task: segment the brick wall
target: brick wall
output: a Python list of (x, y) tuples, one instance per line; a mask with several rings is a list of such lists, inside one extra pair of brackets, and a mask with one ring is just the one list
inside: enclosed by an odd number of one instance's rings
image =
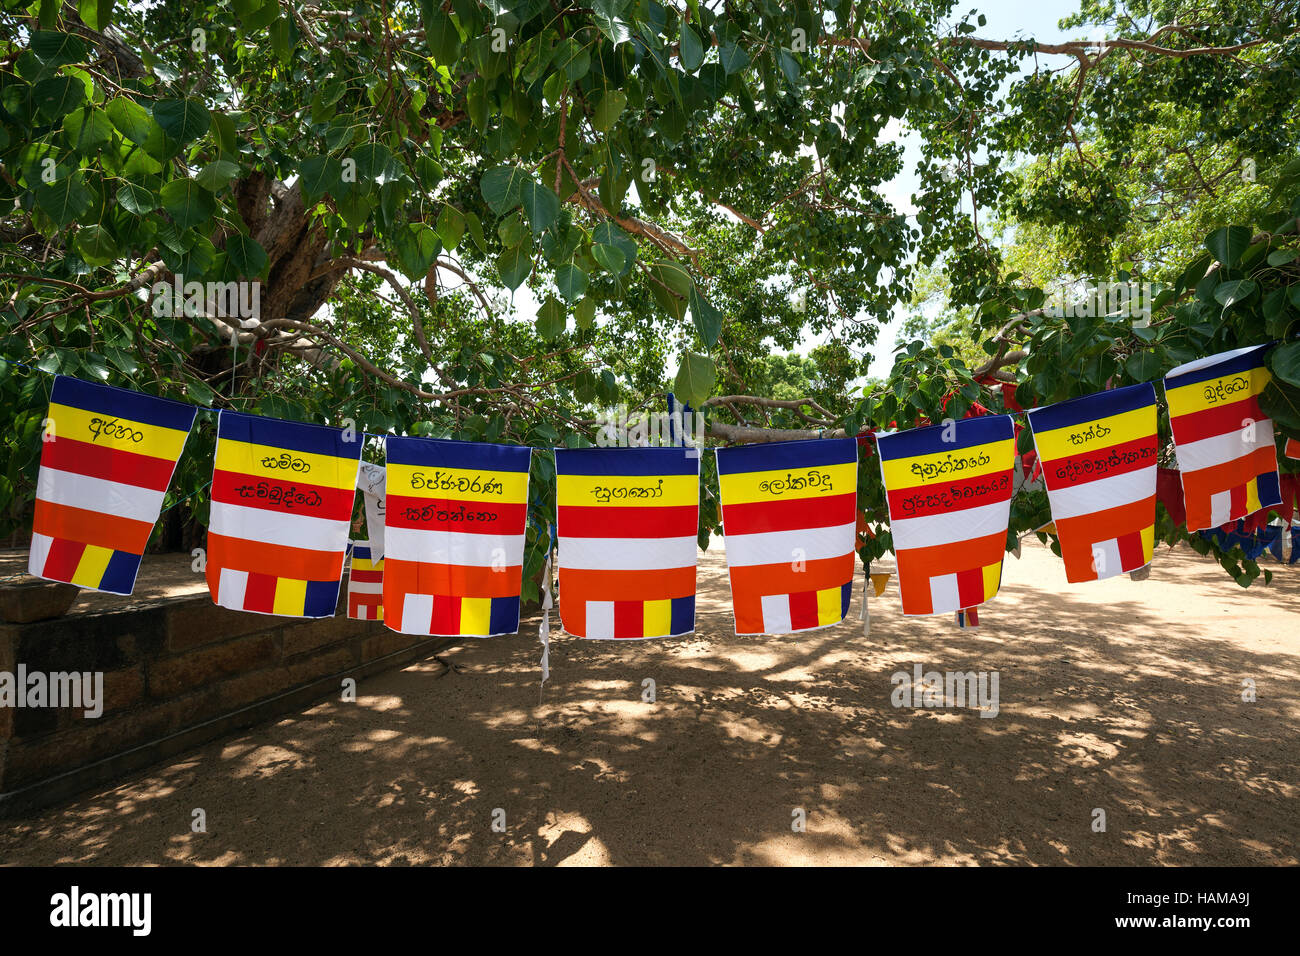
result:
[(432, 655), (455, 640), (399, 635), (379, 623), (347, 620), (342, 600), (336, 618), (308, 621), (232, 611), (214, 606), (206, 594), (154, 606), (81, 614), (28, 624), (0, 624), (0, 670), (14, 673), (21, 662), (31, 672), (104, 672), (102, 717), (86, 718), (81, 710), (0, 707), (0, 815), (17, 813), (57, 800), (198, 744), (340, 692), (343, 677), (358, 677)]

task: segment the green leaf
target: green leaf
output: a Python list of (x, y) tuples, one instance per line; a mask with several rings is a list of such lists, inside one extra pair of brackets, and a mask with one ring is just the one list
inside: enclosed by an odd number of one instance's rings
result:
[(586, 76), (590, 69), (590, 54), (588, 48), (580, 43), (572, 37), (568, 37), (558, 45), (553, 61), (557, 68), (563, 71), (570, 83), (576, 82)]
[(574, 307), (575, 324), (580, 329), (585, 330), (591, 327), (594, 321), (596, 309), (596, 304), (594, 300), (589, 298), (585, 298)]
[(187, 143), (205, 134), (211, 126), (211, 117), (207, 109), (199, 100), (187, 99), (161, 100), (153, 106), (153, 117), (171, 139), (183, 144)]
[(449, 204), (445, 203), (437, 221), (436, 228), (445, 248), (450, 250), (456, 248), (465, 231), (466, 223), (466, 218), (459, 210)]
[(537, 236), (549, 229), (558, 218), (560, 207), (559, 197), (549, 188), (539, 184), (530, 178), (526, 178), (519, 186), (520, 201), (527, 216), (534, 235)]
[(563, 298), (570, 303), (576, 302), (583, 297), (588, 286), (588, 275), (581, 269), (572, 263), (565, 263), (556, 270), (556, 286)]
[(693, 322), (700, 337), (707, 348), (713, 348), (718, 340), (723, 320), (721, 312), (712, 305), (699, 291), (697, 287), (692, 286), (689, 296), (689, 304)]
[(598, 264), (606, 271), (613, 275), (618, 276), (623, 272), (626, 262), (623, 252), (618, 247), (597, 243), (592, 245), (592, 254)]
[(441, 4), (430, 0), (422, 3), (427, 44), (436, 64), (450, 68), (459, 57), (463, 40), (462, 35), (449, 15), (441, 11)]
[(172, 218), (179, 229), (184, 230), (209, 220), (215, 212), (216, 204), (214, 196), (191, 179), (172, 180), (159, 191), (163, 208)]
[(30, 49), (48, 65), (61, 65), (70, 63), (85, 62), (87, 46), (84, 40), (78, 36), (60, 31), (38, 30), (32, 36)]
[(685, 353), (674, 381), (673, 391), (678, 399), (698, 408), (712, 392), (716, 381), (716, 370), (713, 362), (709, 357), (691, 353)]
[(720, 45), (719, 50), (719, 60), (726, 74), (730, 75), (744, 69), (751, 61), (745, 50), (735, 43)]
[(693, 27), (684, 21), (681, 28), (680, 45), (680, 59), (682, 67), (687, 73), (695, 73), (703, 63), (704, 53), (703, 43)]
[(315, 199), (332, 190), (336, 190), (341, 185), (342, 167), (338, 160), (328, 155), (316, 155), (303, 160), (299, 168), (300, 178), (304, 195), (311, 199)]
[(1207, 236), (1205, 242), (1206, 247), (1222, 265), (1230, 268), (1235, 266), (1250, 243), (1251, 229), (1241, 226), (1228, 226), (1216, 230)]
[(229, 262), (239, 276), (256, 277), (262, 275), (268, 263), (268, 254), (258, 242), (249, 236), (240, 233), (236, 233), (227, 239), (225, 249)]
[(125, 96), (118, 96), (106, 105), (105, 111), (113, 125), (124, 137), (139, 146), (144, 146), (154, 132), (160, 128), (147, 111), (137, 103)]
[(119, 246), (111, 234), (102, 225), (92, 224), (78, 228), (75, 240), (75, 247), (87, 265), (94, 267), (106, 266), (117, 259), (120, 254)]
[(1267, 264), (1272, 267), (1276, 267), (1285, 265), (1296, 259), (1297, 255), (1300, 255), (1296, 250), (1288, 249), (1278, 249), (1269, 253), (1267, 260)]
[(86, 87), (78, 77), (58, 76), (42, 80), (33, 87), (32, 98), (33, 104), (41, 115), (52, 121), (59, 121), (67, 114), (81, 105), (85, 101)]
[(399, 270), (408, 278), (414, 280), (425, 276), (441, 250), (441, 241), (434, 229), (423, 223), (412, 223), (398, 230), (395, 241)]
[(1279, 346), (1272, 352), (1269, 363), (1275, 376), (1290, 385), (1300, 387), (1300, 341), (1292, 341)]
[(620, 90), (608, 90), (601, 95), (593, 111), (592, 124), (594, 128), (601, 132), (608, 132), (613, 126), (627, 105), (627, 95)]
[(238, 176), (240, 171), (239, 167), (236, 163), (226, 160), (214, 160), (203, 167), (195, 177), (195, 181), (210, 191), (217, 192)]
[(480, 252), (486, 253), (486, 244), (481, 222), (476, 213), (468, 212), (465, 216), (467, 230)]
[(563, 308), (557, 299), (549, 295), (538, 311), (536, 321), (536, 327), (539, 335), (548, 341), (556, 339), (565, 331), (566, 319)]
[(37, 205), (60, 227), (66, 226), (78, 218), (88, 210), (92, 202), (92, 196), (85, 186), (80, 171), (74, 171), (67, 176), (50, 185), (39, 188), (36, 194)]
[(78, 0), (78, 12), (82, 21), (93, 30), (101, 33), (111, 24), (114, 0)]
[(138, 216), (142, 216), (158, 208), (159, 202), (158, 197), (150, 190), (140, 185), (129, 182), (125, 182), (117, 191), (116, 196), (118, 203), (129, 212)]
[(104, 112), (92, 106), (87, 106), (68, 113), (63, 120), (63, 128), (73, 149), (81, 153), (89, 153), (97, 151), (112, 142), (114, 129), (112, 123)]
[(497, 258), (498, 271), (506, 288), (513, 291), (528, 278), (532, 269), (532, 260), (529, 252), (523, 244), (503, 251)]
[(1226, 309), (1252, 295), (1257, 287), (1253, 281), (1242, 279), (1219, 283), (1214, 289), (1214, 298)]
[(624, 9), (627, 5), (627, 0), (593, 0), (592, 5), (593, 18), (598, 29), (613, 42), (616, 46), (631, 39), (631, 31), (628, 25), (622, 18)]
[(1156, 352), (1149, 350), (1145, 350), (1130, 355), (1125, 363), (1125, 371), (1134, 381), (1141, 382), (1153, 380), (1160, 376), (1162, 369), (1162, 360)]
[(480, 190), (484, 199), (495, 214), (501, 217), (521, 203), (520, 191), (522, 183), (528, 178), (526, 173), (517, 167), (504, 165), (491, 168), (484, 173), (480, 181)]

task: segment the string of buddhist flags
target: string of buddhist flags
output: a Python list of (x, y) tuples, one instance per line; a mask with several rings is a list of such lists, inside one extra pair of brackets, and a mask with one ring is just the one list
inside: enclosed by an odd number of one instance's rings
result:
[[(345, 557), (349, 567), (347, 615), (415, 635), (484, 636), (518, 633), (532, 448), (386, 435), (386, 467), (361, 461), (365, 434), (221, 410), (212, 480), (206, 575), (213, 602), (231, 609), (296, 617), (329, 617), (337, 612)], [(695, 630), (700, 454), (696, 447), (556, 448), (556, 544), (562, 626), (579, 638), (627, 640), (683, 635)], [(198, 410), (195, 406), (57, 375), (42, 452), (28, 571), (35, 576), (119, 594), (131, 594), (144, 550)], [(846, 437), (715, 449), (735, 629), (738, 634), (789, 634), (838, 624), (849, 610), (857, 528), (857, 440)], [(876, 436), (904, 615), (957, 613), (959, 626), (975, 626), (978, 608), (998, 593), (1015, 484), (1017, 426), (1010, 415), (987, 415)], [(1144, 568), (1151, 562), (1160, 481), (1155, 385), (1145, 382), (1031, 410), (1027, 413), (1069, 582), (1095, 580)], [(1188, 362), (1163, 377), (1189, 530), (1210, 532), (1283, 503), (1272, 427), (1257, 399), (1270, 380), (1262, 345)], [(368, 539), (348, 541), (356, 488), (365, 493)], [(1300, 458), (1292, 441), (1283, 453)]]

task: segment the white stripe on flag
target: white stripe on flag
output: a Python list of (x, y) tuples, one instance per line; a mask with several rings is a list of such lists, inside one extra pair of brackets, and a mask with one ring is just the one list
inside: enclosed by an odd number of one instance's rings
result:
[(140, 487), (110, 480), (67, 472), (42, 465), (38, 477), (37, 498), (51, 503), (83, 509), (91, 509), (115, 516), (152, 523), (158, 518), (165, 492)]
[(895, 549), (909, 549), (961, 542), (999, 532), (1005, 533), (1009, 517), (1010, 500), (973, 508), (913, 518), (896, 518), (891, 521), (891, 530)]
[(789, 594), (761, 595), (761, 604), (764, 632), (770, 634), (783, 634), (792, 632)]
[(349, 593), (354, 594), (382, 594), (383, 586), (382, 582), (365, 582), (353, 581), (349, 579)]
[(837, 526), (783, 531), (725, 535), (724, 540), (728, 566), (735, 567), (790, 563), (799, 560), (810, 561), (844, 556), (854, 551), (855, 522)]
[(1155, 497), (1157, 470), (1154, 464), (1140, 470), (1108, 476), (1077, 485), (1058, 489), (1048, 489), (1053, 520), (1060, 520), (1086, 515)]
[(1191, 472), (1227, 463), (1249, 454), (1262, 447), (1271, 447), (1275, 441), (1271, 419), (1254, 422), (1254, 442), (1244, 441), (1245, 426), (1238, 427), (1226, 433), (1184, 444), (1176, 444), (1176, 453), (1179, 466), (1184, 473)]
[(408, 593), (404, 596), (402, 617), (399, 630), (404, 633), (415, 634), (431, 634), (432, 621), (433, 595)]
[(593, 538), (565, 537), (559, 541), (560, 556), (566, 568), (588, 570), (660, 570), (695, 567), (698, 547), (697, 539), (694, 535), (668, 538)]
[(248, 572), (226, 568), (221, 568), (218, 584), (219, 605), (225, 607), (238, 610), (243, 609), (246, 591)]
[(1211, 528), (1216, 528), (1231, 521), (1231, 490), (1211, 494), (1210, 500), (1210, 522)]
[(219, 535), (251, 541), (325, 552), (344, 553), (348, 540), (348, 521), (320, 518), (308, 515), (288, 515), (221, 502), (212, 502), (209, 526), (210, 531)]
[(385, 558), (435, 564), (448, 564), (479, 567), (491, 567), (497, 560), (502, 568), (522, 565), (525, 534), (508, 535), (479, 534), (387, 527), (385, 541)]
[(614, 638), (614, 603), (610, 601), (587, 601), (586, 606), (586, 638)]
[(1112, 539), (1092, 544), (1092, 566), (1097, 575), (1099, 580), (1118, 574), (1122, 572), (1122, 561), (1117, 538)]
[(946, 575), (934, 576), (929, 579), (931, 593), (932, 613), (938, 614), (956, 611), (961, 609), (957, 576), (955, 573)]
[(29, 554), (29, 574), (39, 577), (43, 577), (45, 564), (53, 542), (53, 538), (33, 532)]

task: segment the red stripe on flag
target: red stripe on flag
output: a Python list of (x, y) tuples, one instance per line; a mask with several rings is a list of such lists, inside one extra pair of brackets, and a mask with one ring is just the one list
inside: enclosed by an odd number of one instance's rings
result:
[(644, 637), (644, 616), (643, 601), (634, 601), (621, 600), (614, 602), (614, 638), (635, 638)]
[(722, 508), (723, 523), (726, 534), (744, 534), (798, 530), (843, 525), (856, 520), (856, 491), (845, 494), (814, 498), (730, 504), (724, 504)]
[(382, 583), (383, 577), (383, 570), (362, 570), (354, 568), (350, 570), (350, 580), (359, 583)]
[(1231, 509), (1234, 515), (1239, 514), (1244, 514), (1246, 510), (1248, 497), (1246, 485), (1242, 484), (1231, 487), (1230, 494)]
[(66, 581), (70, 581), (74, 574), (86, 548), (86, 544), (72, 540), (56, 538), (52, 541), (43, 572), (45, 577)]
[(957, 571), (958, 596), (962, 607), (970, 607), (984, 602), (983, 567)]
[(461, 604), (461, 598), (442, 595), (435, 595), (432, 604), (432, 614), (430, 628), (430, 633), (437, 634), (459, 634), (460, 630)]
[(43, 467), (159, 491), (166, 491), (176, 462), (137, 453), (115, 449), (65, 437), (60, 437), (45, 444), (42, 453), (41, 463)]
[(268, 574), (248, 573), (243, 608), (248, 611), (267, 613), (273, 612), (277, 577)]
[(1262, 413), (1256, 395), (1225, 405), (1179, 416), (1171, 416), (1171, 425), (1176, 443), (1184, 444), (1241, 430), (1245, 421), (1260, 421), (1267, 417)]
[(1154, 433), (1131, 441), (1057, 459), (1044, 459), (1042, 465), (1050, 488), (1055, 489), (1077, 485), (1107, 477), (1157, 467), (1157, 438)]
[(1013, 493), (1012, 470), (965, 479), (933, 483), (888, 492), (890, 514), (895, 520), (957, 511), (1008, 501)]
[(791, 627), (795, 630), (814, 628), (818, 627), (817, 598), (816, 591), (806, 591), (789, 594)]
[(558, 521), (566, 537), (593, 538), (619, 537), (646, 538), (679, 537), (697, 534), (698, 510), (696, 505), (681, 506), (642, 507), (558, 506)]
[(212, 484), (212, 501), (286, 514), (301, 514), (331, 520), (348, 520), (351, 516), (355, 494), (354, 489), (340, 489), (298, 482), (256, 478), (237, 472), (215, 470)]
[(385, 521), (389, 527), (423, 530), (432, 530), (490, 534), (516, 534), (525, 527), (527, 504), (519, 504), (389, 495), (386, 500)]
[(1118, 537), (1117, 541), (1122, 571), (1130, 571), (1139, 568), (1145, 564), (1145, 554), (1142, 541), (1141, 532), (1133, 532)]

